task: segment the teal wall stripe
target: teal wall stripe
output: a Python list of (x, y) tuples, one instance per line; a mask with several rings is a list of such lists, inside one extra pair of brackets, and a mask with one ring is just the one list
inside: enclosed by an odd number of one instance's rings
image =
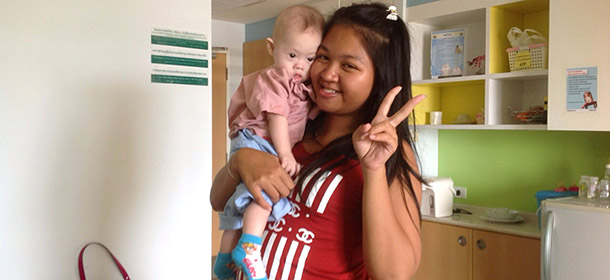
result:
[(185, 39), (169, 37), (161, 36), (151, 35), (151, 44), (164, 45), (181, 47), (208, 50), (208, 42), (204, 41)]
[(164, 56), (152, 55), (151, 58), (151, 62), (155, 64), (164, 64), (173, 65), (188, 66), (204, 68), (208, 68), (208, 61), (203, 59), (195, 59), (179, 57), (168, 56)]
[(183, 76), (161, 75), (152, 74), (151, 77), (151, 82), (156, 83), (182, 84), (191, 85), (207, 86), (208, 84), (208, 80), (207, 78), (203, 78)]

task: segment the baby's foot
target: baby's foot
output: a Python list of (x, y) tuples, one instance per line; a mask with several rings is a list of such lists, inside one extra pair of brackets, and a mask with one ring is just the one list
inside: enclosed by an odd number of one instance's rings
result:
[(242, 270), (249, 280), (267, 280), (264, 264), (263, 264), (260, 250), (262, 241), (261, 237), (248, 234), (243, 234), (240, 239), (236, 247), (232, 253), (232, 258), (236, 265)]
[(216, 275), (219, 279), (235, 279), (235, 272), (234, 270), (235, 266), (231, 257), (231, 253), (218, 253), (214, 266), (213, 270)]

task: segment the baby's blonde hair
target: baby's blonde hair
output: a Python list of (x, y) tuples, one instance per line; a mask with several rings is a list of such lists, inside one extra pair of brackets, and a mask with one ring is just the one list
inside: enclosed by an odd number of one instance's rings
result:
[(275, 41), (280, 40), (288, 34), (295, 33), (300, 33), (312, 28), (316, 32), (322, 34), (325, 22), (324, 17), (318, 10), (312, 7), (304, 5), (295, 5), (284, 9), (280, 13), (275, 22), (272, 36)]

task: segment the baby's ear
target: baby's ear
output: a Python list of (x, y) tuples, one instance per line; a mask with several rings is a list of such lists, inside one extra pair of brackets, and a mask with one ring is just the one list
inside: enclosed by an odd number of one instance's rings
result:
[(267, 48), (269, 55), (273, 56), (274, 47), (274, 43), (272, 38), (268, 37), (267, 36), (266, 41)]

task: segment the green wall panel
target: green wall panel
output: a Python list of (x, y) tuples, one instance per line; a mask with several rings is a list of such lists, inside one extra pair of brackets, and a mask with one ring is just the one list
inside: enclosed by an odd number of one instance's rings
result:
[(590, 175), (603, 177), (605, 165), (610, 157), (610, 132), (525, 131), (476, 130), (440, 130), (439, 135), (439, 176), (452, 177), (456, 186), (467, 187), (467, 199), (455, 199), (455, 203), (460, 203), (492, 207), (506, 207), (522, 211), (535, 212), (537, 207), (535, 195), (538, 190), (551, 190), (560, 184), (570, 185), (578, 182), (581, 175)]

